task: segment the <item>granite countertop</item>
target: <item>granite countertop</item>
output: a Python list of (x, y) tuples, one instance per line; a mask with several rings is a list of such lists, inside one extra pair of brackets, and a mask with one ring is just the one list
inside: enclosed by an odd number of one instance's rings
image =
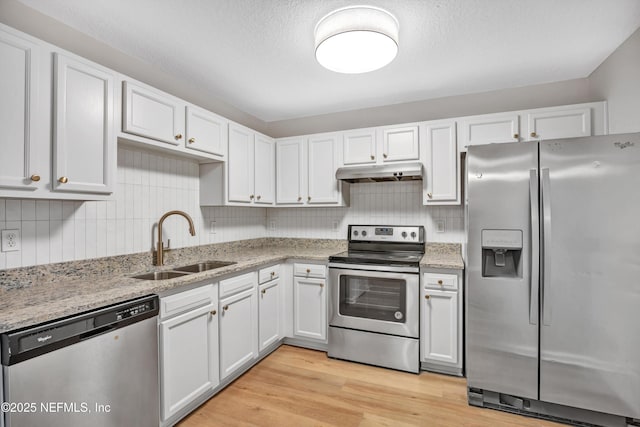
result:
[[(162, 293), (178, 288), (208, 280), (213, 282), (222, 277), (238, 272), (257, 269), (263, 266), (293, 259), (327, 262), (329, 256), (346, 250), (346, 241), (338, 240), (264, 238), (178, 249), (166, 253), (164, 266), (160, 268), (153, 266), (152, 254), (145, 253), (14, 269), (0, 271), (0, 333), (30, 326), (143, 296)], [(170, 270), (175, 267), (209, 260), (232, 261), (236, 264), (204, 272), (191, 274), (171, 279), (158, 281), (134, 279), (129, 276), (152, 271)], [(427, 244), (427, 252), (421, 263), (421, 267), (463, 269), (459, 244)]]
[(461, 244), (447, 243), (427, 243), (425, 250), (425, 254), (420, 263), (420, 267), (425, 268), (453, 269), (460, 270), (464, 269), (464, 262), (462, 256), (462, 249)]

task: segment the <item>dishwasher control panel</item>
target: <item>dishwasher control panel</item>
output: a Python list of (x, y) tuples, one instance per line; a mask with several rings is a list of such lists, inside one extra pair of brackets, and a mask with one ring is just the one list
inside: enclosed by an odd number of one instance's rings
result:
[(116, 312), (116, 320), (120, 320), (124, 319), (140, 314), (147, 312), (153, 309), (151, 302), (148, 301), (137, 305), (128, 307), (123, 309)]

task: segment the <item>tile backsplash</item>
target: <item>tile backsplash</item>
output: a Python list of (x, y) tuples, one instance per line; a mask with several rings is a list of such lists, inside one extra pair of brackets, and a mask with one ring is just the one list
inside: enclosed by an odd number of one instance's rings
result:
[[(173, 209), (183, 210), (193, 217), (197, 236), (189, 236), (187, 222), (180, 216), (168, 217), (163, 226), (164, 239), (171, 238), (171, 248), (183, 247), (261, 237), (289, 237), (345, 239), (349, 223), (419, 224), (426, 226), (428, 242), (464, 242), (463, 208), (459, 207), (426, 207), (422, 205), (421, 182), (352, 184), (350, 208), (293, 208), (199, 207), (199, 178), (198, 163), (191, 160), (121, 145), (118, 149), (118, 176), (117, 191), (113, 200), (80, 202), (74, 201), (15, 199), (0, 199), (0, 229), (19, 229), (21, 237), (21, 251), (0, 252), (0, 269), (151, 251), (157, 233), (156, 224), (162, 214)], [(444, 221), (445, 231), (441, 233), (436, 232), (437, 221)]]

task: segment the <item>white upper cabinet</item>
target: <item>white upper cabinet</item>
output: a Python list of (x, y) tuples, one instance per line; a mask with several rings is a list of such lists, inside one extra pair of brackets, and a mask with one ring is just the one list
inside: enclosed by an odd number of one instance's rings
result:
[(424, 136), (423, 156), (425, 169), (423, 179), (424, 205), (430, 205), (460, 204), (460, 185), (459, 170), (460, 160), (457, 148), (456, 129), (456, 122), (449, 120), (444, 121), (426, 122), (420, 126)]
[(567, 107), (557, 107), (531, 111), (526, 114), (526, 121), (528, 128), (528, 132), (524, 137), (528, 140), (545, 140), (559, 138), (586, 136), (592, 135), (591, 120), (591, 108), (587, 107), (576, 108), (572, 106)]
[(148, 138), (175, 145), (181, 144), (184, 137), (184, 103), (166, 94), (125, 80), (123, 84), (123, 132)]
[(39, 48), (35, 43), (1, 30), (0, 31), (0, 108), (0, 159), (0, 188), (14, 189), (32, 191), (41, 187), (47, 177), (48, 168), (39, 167), (43, 156), (48, 161), (48, 144), (43, 147), (47, 152), (43, 154), (40, 147), (36, 146), (37, 128), (47, 125), (38, 121), (37, 109), (38, 103), (38, 72)]
[(193, 106), (186, 106), (186, 147), (193, 150), (197, 150), (221, 157), (224, 157), (228, 138), (228, 120), (220, 116), (200, 108)]
[(338, 149), (341, 136), (338, 134), (327, 134), (325, 135), (315, 135), (308, 138), (308, 188), (307, 203), (312, 204), (336, 204), (340, 202), (340, 184), (335, 177), (335, 172), (338, 166)]
[(255, 168), (255, 197), (253, 200), (255, 204), (266, 205), (272, 205), (275, 201), (275, 143), (273, 139), (257, 133), (255, 137), (254, 162)]
[(59, 54), (54, 55), (54, 131), (53, 135), (54, 157), (53, 167), (54, 187), (55, 191), (66, 191), (96, 193), (109, 193), (113, 191), (116, 163), (116, 142), (113, 126), (114, 74), (107, 69)]
[(376, 131), (373, 127), (368, 129), (359, 129), (357, 130), (344, 132), (343, 136), (344, 140), (343, 145), (343, 152), (344, 164), (346, 165), (369, 164), (376, 163), (376, 152), (377, 148), (376, 137)]
[(303, 204), (304, 182), (304, 139), (300, 137), (291, 139), (281, 140), (276, 142), (276, 200), (278, 204)]
[(418, 125), (415, 126), (392, 126), (380, 128), (378, 131), (379, 139), (382, 143), (381, 152), (381, 162), (389, 162), (415, 160), (419, 160), (419, 140)]
[(466, 151), (468, 146), (493, 143), (518, 142), (520, 137), (519, 130), (519, 117), (518, 113), (510, 113), (502, 114), (494, 114), (461, 118), (459, 121), (459, 139), (458, 144), (461, 151)]
[(254, 132), (249, 129), (242, 126), (231, 123), (229, 127), (228, 169), (228, 198), (229, 202), (251, 203), (255, 197), (254, 192)]

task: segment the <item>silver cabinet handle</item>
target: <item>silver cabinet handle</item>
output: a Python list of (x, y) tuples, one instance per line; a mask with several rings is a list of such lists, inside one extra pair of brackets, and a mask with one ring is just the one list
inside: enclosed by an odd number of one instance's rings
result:
[(538, 194), (538, 178), (536, 169), (530, 169), (530, 194), (531, 248), (530, 260), (531, 270), (530, 297), (530, 315), (529, 323), (536, 326), (538, 322), (539, 290), (539, 236), (539, 217)]
[(552, 311), (550, 294), (552, 289), (551, 276), (551, 226), (550, 183), (549, 168), (541, 168), (542, 180), (542, 220), (543, 228), (542, 232), (543, 258), (543, 280), (541, 285), (542, 290), (543, 308), (542, 306), (543, 325), (547, 326), (551, 325), (552, 317)]

